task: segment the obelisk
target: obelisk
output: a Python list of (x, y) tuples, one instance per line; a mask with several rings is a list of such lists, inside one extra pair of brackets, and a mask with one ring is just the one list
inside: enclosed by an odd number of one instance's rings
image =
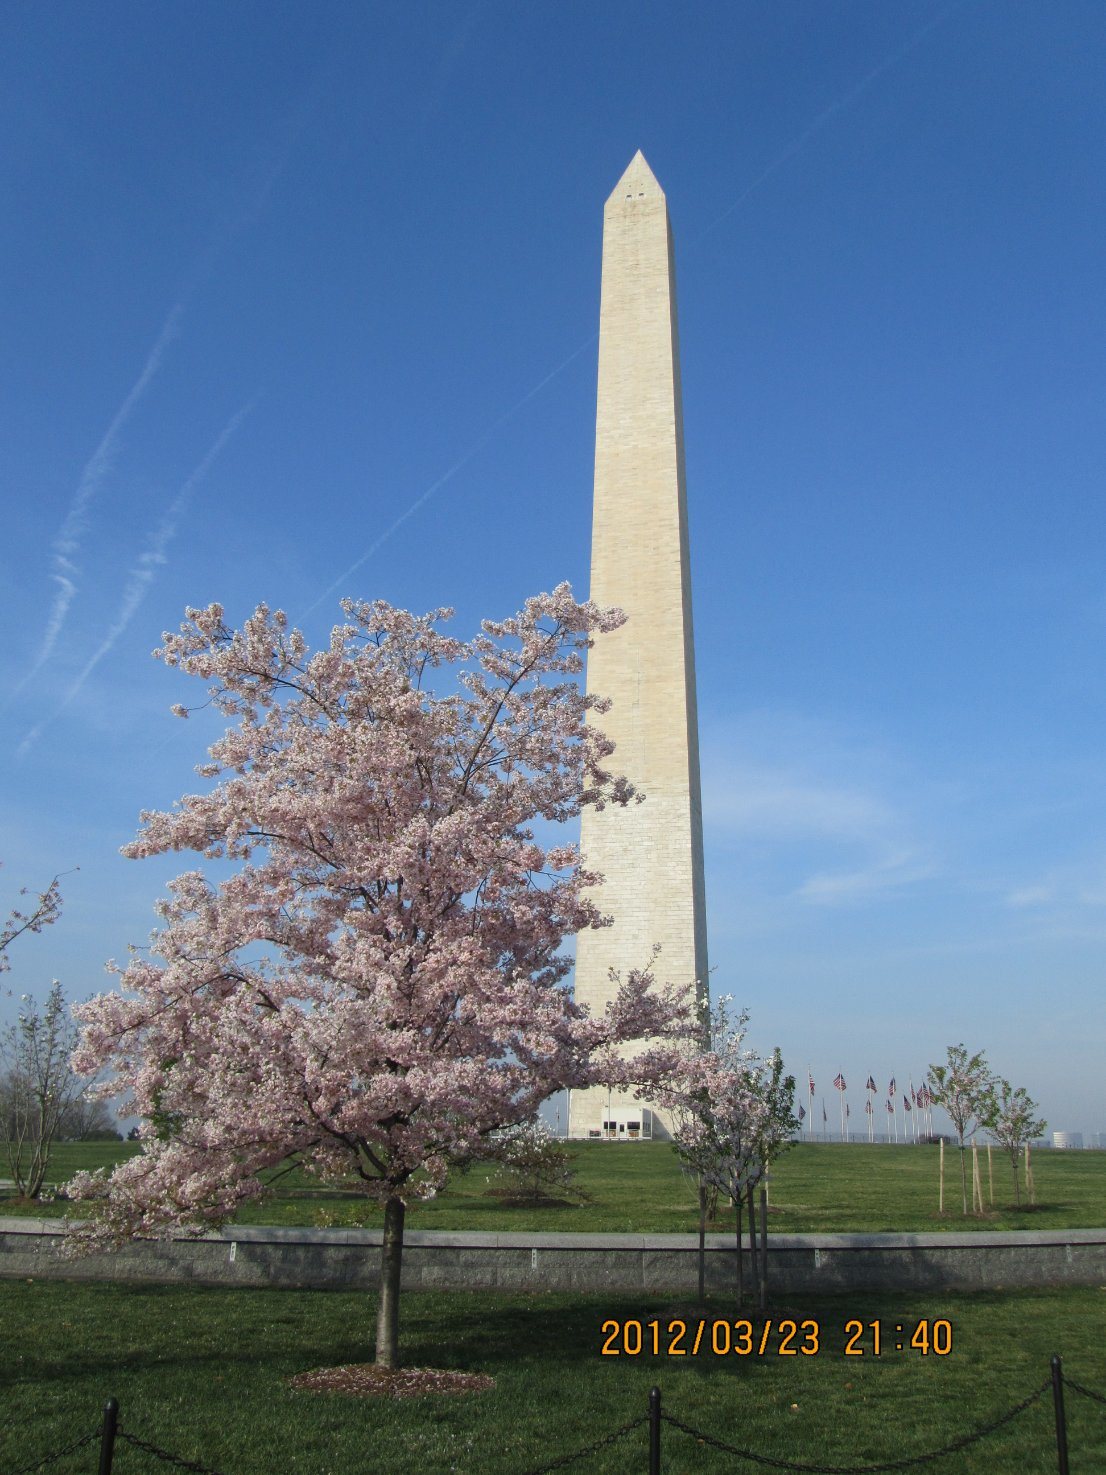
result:
[[(580, 838), (584, 864), (605, 877), (594, 898), (614, 925), (578, 934), (574, 998), (599, 1013), (616, 991), (608, 973), (647, 966), (655, 943), (662, 947), (655, 970), (658, 981), (695, 982), (702, 998), (707, 994), (707, 953), (699, 758), (673, 242), (664, 193), (639, 150), (606, 203), (604, 215), (590, 598), (602, 605), (619, 605), (629, 617), (623, 628), (599, 637), (587, 660), (587, 692), (612, 699), (611, 710), (593, 719), (617, 745), (610, 763), (646, 795), (642, 804), (584, 811)], [(575, 1138), (615, 1134), (621, 1140), (648, 1132), (649, 1124), (633, 1097), (595, 1087), (570, 1093), (569, 1132)], [(664, 1114), (652, 1112), (653, 1136), (668, 1135)]]

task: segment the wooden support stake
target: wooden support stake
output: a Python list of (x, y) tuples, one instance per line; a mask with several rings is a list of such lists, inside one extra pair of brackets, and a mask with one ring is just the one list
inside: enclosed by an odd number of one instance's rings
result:
[(942, 1137), (939, 1146), (939, 1214), (943, 1214), (944, 1210), (944, 1149), (945, 1145)]

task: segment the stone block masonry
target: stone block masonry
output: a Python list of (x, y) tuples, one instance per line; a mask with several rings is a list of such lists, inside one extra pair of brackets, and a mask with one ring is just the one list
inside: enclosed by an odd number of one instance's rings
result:
[[(1064, 1286), (1100, 1286), (1106, 1282), (1106, 1229), (1035, 1232), (802, 1235), (772, 1235), (770, 1241), (772, 1295), (853, 1291), (902, 1292)], [(74, 1260), (60, 1258), (61, 1222), (0, 1217), (0, 1276), (142, 1283), (192, 1283), (216, 1286), (373, 1290), (379, 1277), (381, 1231), (236, 1226), (193, 1240), (138, 1240), (115, 1252)], [(405, 1235), (403, 1286), (410, 1290), (651, 1293), (694, 1296), (697, 1283), (697, 1237), (693, 1235), (522, 1233), (417, 1231)], [(707, 1287), (710, 1294), (730, 1295), (734, 1284), (733, 1239), (713, 1233), (707, 1239)]]
[[(660, 980), (708, 987), (701, 803), (678, 334), (673, 243), (665, 194), (639, 151), (605, 205), (604, 222), (590, 598), (625, 610), (628, 624), (598, 640), (588, 659), (587, 692), (612, 699), (612, 709), (594, 720), (617, 745), (612, 763), (646, 795), (644, 804), (584, 812), (580, 843), (585, 862), (606, 878), (595, 900), (614, 926), (581, 933), (577, 940), (575, 998), (599, 1012), (613, 996), (610, 968), (624, 974), (648, 963), (654, 944), (662, 947), (656, 970)], [(569, 1114), (569, 1136), (586, 1137), (601, 1130), (609, 1102), (605, 1089), (572, 1092)], [(614, 1096), (611, 1116), (633, 1116), (632, 1099)], [(666, 1134), (661, 1114), (656, 1135)]]

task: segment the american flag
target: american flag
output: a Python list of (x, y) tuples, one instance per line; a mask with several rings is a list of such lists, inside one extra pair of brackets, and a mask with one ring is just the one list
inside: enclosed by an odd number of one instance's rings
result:
[(866, 1103), (866, 1112), (869, 1116), (872, 1115), (873, 1109), (872, 1103), (870, 1099)]
[(871, 1074), (868, 1078), (866, 1085), (866, 1090), (874, 1093), (878, 1091), (878, 1088)]
[(904, 1093), (903, 1099), (904, 1107), (905, 1111), (911, 1111), (912, 1109), (911, 1103), (908, 1097)]
[(815, 1090), (815, 1084), (813, 1076), (808, 1073), (809, 1094), (812, 1096)]
[(839, 1091), (844, 1091), (846, 1088), (846, 1080), (840, 1072), (834, 1079), (833, 1084)]
[(896, 1081), (894, 1077), (892, 1077), (889, 1084), (889, 1093), (892, 1098), (894, 1097), (896, 1090)]
[(889, 1098), (886, 1102), (886, 1109), (888, 1113), (893, 1114), (894, 1112), (894, 1108), (893, 1101)]
[(805, 1119), (806, 1113), (805, 1108), (800, 1104), (798, 1108), (797, 1116), (800, 1123)]

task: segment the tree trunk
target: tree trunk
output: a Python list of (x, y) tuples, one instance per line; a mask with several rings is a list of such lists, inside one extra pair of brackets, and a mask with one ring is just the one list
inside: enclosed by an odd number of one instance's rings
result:
[(698, 1299), (701, 1304), (705, 1298), (705, 1241), (707, 1214), (707, 1186), (700, 1178), (699, 1187), (699, 1235), (698, 1258)]
[(767, 1213), (768, 1207), (767, 1188), (761, 1187), (759, 1195), (760, 1225), (760, 1308), (763, 1313), (767, 1308), (768, 1286), (768, 1258)]
[(759, 1306), (760, 1296), (760, 1280), (758, 1262), (758, 1251), (756, 1235), (756, 1214), (753, 1185), (749, 1184), (746, 1189), (746, 1194), (748, 1209), (751, 1258), (751, 1287), (754, 1299)]
[(33, 1153), (25, 1191), (28, 1198), (36, 1199), (40, 1196), (49, 1162), (49, 1155), (38, 1145)]
[(375, 1361), (378, 1366), (393, 1368), (399, 1365), (398, 1339), (399, 1327), (399, 1304), (405, 1210), (403, 1199), (391, 1197), (386, 1200), (382, 1249)]
[(967, 1216), (966, 1158), (964, 1145), (962, 1141), (960, 1147), (960, 1151), (962, 1182), (962, 1194), (963, 1214)]
[(13, 1143), (9, 1142), (7, 1155), (12, 1178), (18, 1195), (27, 1199), (37, 1199), (41, 1192), (50, 1161), (49, 1146), (40, 1142), (32, 1142), (28, 1161), (24, 1155), (24, 1141), (22, 1137)]
[(740, 1193), (732, 1200), (734, 1205), (735, 1215), (735, 1236), (737, 1291), (737, 1304), (739, 1310), (743, 1308), (744, 1302), (744, 1292), (742, 1258), (742, 1200)]

